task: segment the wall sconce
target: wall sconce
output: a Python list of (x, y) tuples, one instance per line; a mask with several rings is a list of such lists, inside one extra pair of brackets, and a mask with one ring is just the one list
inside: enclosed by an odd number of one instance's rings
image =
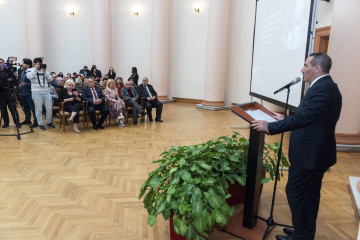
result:
[(75, 16), (75, 12), (74, 11), (70, 11), (69, 14), (71, 16)]
[(137, 16), (139, 15), (139, 12), (133, 12), (134, 15)]
[(200, 9), (198, 8), (194, 8), (194, 11), (197, 13), (201, 12), (200, 11)]

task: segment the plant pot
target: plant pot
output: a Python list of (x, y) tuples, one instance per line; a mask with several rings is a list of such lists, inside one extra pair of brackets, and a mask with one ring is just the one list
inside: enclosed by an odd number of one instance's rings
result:
[[(233, 183), (235, 184), (229, 184), (228, 193), (232, 195), (231, 197), (226, 200), (229, 205), (232, 206), (244, 203), (245, 201), (245, 194), (246, 186), (243, 186), (241, 185), (237, 182)], [(263, 187), (263, 184), (261, 184), (260, 187), (260, 195), (261, 195)]]
[(174, 214), (175, 213), (171, 212), (170, 221), (170, 240), (186, 240), (186, 237), (176, 234), (176, 233), (173, 226), (173, 218)]

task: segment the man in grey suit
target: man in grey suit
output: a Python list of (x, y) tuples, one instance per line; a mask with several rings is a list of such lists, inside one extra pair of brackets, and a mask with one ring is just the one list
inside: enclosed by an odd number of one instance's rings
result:
[(269, 123), (259, 120), (253, 122), (251, 126), (258, 131), (264, 131), (272, 135), (287, 131), (291, 131), (289, 151), (289, 158), (291, 165), (289, 169), (289, 175), (286, 190), (288, 201), (292, 215), (293, 230), (285, 227), (284, 231), (288, 236), (277, 235), (275, 239), (282, 240), (314, 240), (316, 229), (316, 220), (318, 212), (320, 200), (320, 194), (323, 177), (328, 168), (336, 163), (336, 150), (335, 127), (340, 115), (342, 103), (341, 93), (329, 74), (332, 63), (331, 59), (328, 55), (321, 53), (313, 53), (307, 58), (301, 71), (303, 74), (304, 81), (310, 84), (309, 90), (307, 91), (298, 108), (296, 114), (286, 117), (276, 113), (274, 114), (274, 118), (280, 121)]
[(124, 85), (126, 86), (121, 89), (121, 94), (122, 98), (127, 100), (128, 102), (128, 106), (132, 107), (132, 114), (134, 122), (134, 124), (135, 126), (138, 122), (138, 115), (139, 113), (144, 116), (146, 115), (146, 112), (142, 110), (139, 104), (138, 103), (139, 95), (135, 89), (136, 88), (131, 87), (130, 83), (128, 80)]

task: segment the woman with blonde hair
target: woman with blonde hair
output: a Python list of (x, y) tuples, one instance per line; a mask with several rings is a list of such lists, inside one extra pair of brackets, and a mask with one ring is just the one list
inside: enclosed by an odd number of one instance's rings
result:
[(79, 131), (77, 124), (79, 123), (79, 112), (82, 108), (81, 98), (80, 97), (78, 92), (74, 87), (74, 82), (72, 79), (68, 79), (65, 84), (63, 89), (62, 87), (59, 92), (58, 101), (60, 102), (64, 102), (64, 111), (72, 113), (69, 119), (70, 122), (73, 122), (73, 129), (75, 133), (80, 133), (80, 129)]
[(125, 126), (123, 121), (124, 117), (123, 114), (124, 110), (124, 106), (122, 101), (119, 96), (118, 93), (117, 89), (115, 87), (115, 83), (113, 79), (109, 79), (107, 82), (107, 86), (105, 90), (104, 89), (104, 94), (106, 98), (109, 102), (110, 117), (116, 121), (116, 119), (119, 119), (119, 126)]

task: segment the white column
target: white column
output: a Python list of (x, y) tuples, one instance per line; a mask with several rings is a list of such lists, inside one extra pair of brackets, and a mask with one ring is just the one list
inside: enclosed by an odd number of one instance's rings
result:
[(93, 18), (93, 62), (102, 73), (103, 75), (108, 72), (111, 63), (110, 60), (111, 56), (110, 55), (110, 21), (109, 0), (93, 0), (93, 13), (94, 11)]
[(36, 57), (45, 57), (44, 27), (43, 24), (43, 0), (26, 0), (25, 3), (26, 22), (27, 36), (27, 57), (33, 59)]
[(204, 99), (201, 105), (210, 106), (224, 106), (224, 95), (226, 71), (228, 38), (229, 6), (229, 0), (209, 0), (209, 11), (208, 30), (207, 45), (206, 70), (204, 92)]
[[(168, 52), (168, 37), (169, 33), (168, 24), (168, 0), (152, 0), (152, 18), (151, 41), (151, 69), (150, 73), (151, 75), (149, 80), (156, 90), (158, 94), (158, 99), (163, 100), (168, 100), (167, 94), (168, 80), (168, 59), (169, 61)], [(138, 80), (141, 82), (142, 78)]]

